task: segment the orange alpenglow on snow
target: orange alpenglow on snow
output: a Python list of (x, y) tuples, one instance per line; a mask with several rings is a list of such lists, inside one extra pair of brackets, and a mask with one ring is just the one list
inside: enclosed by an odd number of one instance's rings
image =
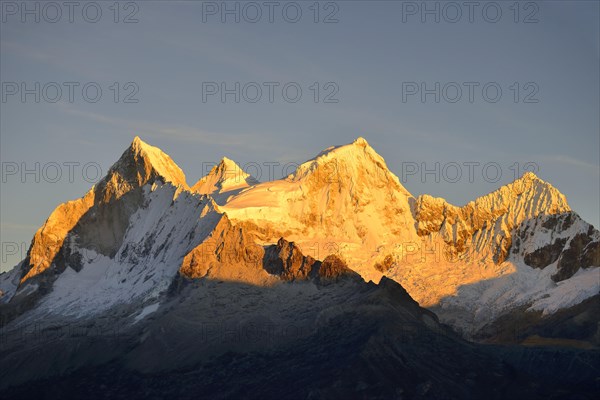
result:
[[(443, 306), (452, 302), (473, 303), (484, 312), (518, 305), (521, 298), (534, 298), (534, 306), (545, 311), (575, 301), (597, 287), (575, 274), (579, 269), (594, 266), (594, 246), (579, 246), (575, 268), (554, 259), (534, 255), (557, 235), (542, 227), (557, 223), (564, 238), (564, 249), (568, 249), (571, 238), (579, 233), (588, 235), (592, 244), (600, 240), (597, 232), (572, 212), (563, 194), (530, 172), (489, 194), (458, 207), (428, 195), (414, 197), (388, 168), (383, 158), (362, 137), (346, 145), (330, 147), (298, 167), (296, 171), (283, 179), (260, 183), (226, 156), (191, 188), (186, 184), (185, 175), (168, 155), (136, 138), (100, 182), (82, 198), (59, 206), (33, 238), (21, 283), (39, 275), (50, 267), (65, 244), (72, 242), (83, 248), (90, 245), (108, 261), (131, 250), (122, 243), (132, 236), (132, 228), (145, 226), (130, 219), (147, 208), (148, 196), (156, 196), (156, 219), (157, 226), (174, 223), (171, 239), (181, 224), (194, 232), (181, 233), (180, 254), (170, 254), (181, 274), (196, 278), (209, 274), (226, 279), (251, 282), (256, 285), (271, 285), (274, 279), (250, 256), (264, 254), (258, 247), (278, 244), (282, 238), (294, 244), (294, 248), (313, 260), (324, 260), (330, 253), (338, 256), (365, 280), (379, 281), (384, 275), (400, 283), (423, 306)], [(144, 239), (157, 255), (165, 250), (156, 243), (155, 235)], [(540, 265), (540, 260), (553, 260), (552, 268), (532, 268), (528, 262)], [(508, 298), (497, 294), (516, 289), (526, 294)], [(552, 281), (562, 281), (561, 290), (578, 295), (561, 296)], [(534, 237), (523, 234), (530, 225), (536, 227)], [(228, 261), (223, 246), (230, 252), (242, 252)], [(168, 207), (181, 207), (180, 214), (168, 214)], [(489, 298), (489, 303), (479, 305), (478, 298)], [(157, 261), (157, 268), (172, 268)], [(562, 247), (553, 253), (561, 254)]]

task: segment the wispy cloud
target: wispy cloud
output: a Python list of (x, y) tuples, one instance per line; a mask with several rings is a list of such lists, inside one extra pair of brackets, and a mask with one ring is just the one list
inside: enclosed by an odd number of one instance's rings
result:
[(580, 159), (576, 159), (572, 157), (565, 155), (553, 155), (548, 157), (547, 156), (548, 161), (558, 162), (559, 163), (568, 165), (580, 168), (584, 170), (589, 173), (592, 173), (600, 177), (600, 165), (591, 163)]
[[(67, 103), (62, 102), (59, 106), (63, 112), (75, 116), (87, 119), (96, 122), (111, 125), (136, 135), (155, 138), (184, 141), (205, 145), (224, 146), (229, 147), (265, 149), (266, 145), (265, 137), (264, 133), (246, 133), (234, 134), (219, 132), (213, 132), (183, 125), (165, 125), (160, 123), (114, 117), (99, 113), (80, 110)], [(269, 144), (275, 150), (280, 150), (280, 146), (273, 144)]]
[(2, 52), (7, 54), (11, 53), (18, 58), (19, 57), (29, 59), (37, 63), (38, 64), (56, 68), (71, 73), (75, 73), (79, 76), (83, 76), (82, 72), (87, 70), (79, 68), (66, 60), (64, 56), (59, 55), (56, 48), (46, 47), (36, 47), (26, 44), (13, 41), (1, 40), (0, 45)]

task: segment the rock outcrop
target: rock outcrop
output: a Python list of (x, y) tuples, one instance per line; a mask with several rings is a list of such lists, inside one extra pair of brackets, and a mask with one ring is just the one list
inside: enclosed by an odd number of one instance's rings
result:
[(264, 267), (269, 273), (280, 276), (282, 280), (289, 281), (304, 280), (308, 279), (314, 268), (320, 263), (310, 256), (303, 255), (300, 249), (293, 242), (289, 242), (283, 238), (280, 238), (276, 245), (267, 246), (263, 261)]
[(583, 221), (574, 211), (553, 215), (542, 215), (524, 222), (512, 233), (515, 238), (512, 253), (522, 258), (526, 264), (534, 268), (545, 268), (556, 263), (556, 271), (552, 276), (553, 282), (559, 282), (570, 278), (582, 268), (587, 268), (593, 266), (600, 266), (600, 232), (591, 225)]
[(233, 225), (227, 216), (223, 215), (213, 231), (204, 241), (185, 256), (179, 270), (182, 275), (193, 279), (206, 277), (207, 278), (229, 280), (257, 284), (265, 284), (269, 282), (270, 278), (263, 268), (264, 248), (255, 243), (255, 238), (242, 227)]

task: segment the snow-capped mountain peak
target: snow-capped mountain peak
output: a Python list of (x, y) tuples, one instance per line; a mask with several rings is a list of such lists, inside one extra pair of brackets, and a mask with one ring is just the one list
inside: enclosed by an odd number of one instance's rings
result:
[(172, 160), (170, 156), (165, 153), (159, 148), (151, 145), (141, 140), (140, 136), (136, 136), (129, 147), (129, 153), (133, 154), (136, 160), (142, 160), (149, 165), (162, 177), (166, 179), (166, 181), (172, 183), (176, 186), (180, 185), (187, 187), (185, 175), (176, 163)]
[(397, 247), (398, 243), (413, 242), (417, 240), (410, 203), (412, 196), (400, 183), (398, 179), (387, 167), (383, 158), (364, 139), (360, 138), (349, 144), (328, 148), (298, 167), (296, 171), (285, 179), (261, 183), (245, 190), (230, 199), (221, 209), (235, 222), (249, 222), (257, 226), (264, 242), (274, 243), (282, 236), (295, 242), (307, 254), (321, 258), (333, 252), (341, 252), (350, 267), (362, 274), (365, 279), (378, 280), (382, 274), (372, 268), (373, 257), (377, 257), (384, 249)]
[(527, 172), (520, 178), (486, 195), (480, 197), (460, 207), (449, 204), (444, 199), (423, 195), (417, 199), (415, 209), (419, 235), (423, 236), (436, 232), (440, 232), (446, 243), (456, 245), (459, 252), (467, 247), (476, 231), (489, 239), (486, 240), (479, 239), (479, 246), (483, 243), (495, 243), (495, 251), (496, 261), (504, 261), (511, 243), (510, 231), (524, 221), (535, 218), (541, 214), (551, 215), (570, 211), (565, 196), (553, 186), (537, 177), (533, 172)]
[[(46, 270), (52, 265), (68, 235), (81, 223), (84, 217), (91, 221), (106, 212), (120, 215), (119, 217), (113, 216), (110, 225), (121, 219), (125, 227), (119, 227), (118, 232), (126, 228), (128, 214), (132, 213), (137, 204), (137, 196), (131, 196), (125, 203), (132, 203), (126, 207), (122, 207), (117, 213), (109, 204), (122, 198), (129, 193), (140, 190), (144, 185), (154, 183), (157, 179), (183, 189), (189, 189), (183, 172), (171, 158), (161, 150), (144, 142), (137, 135), (130, 145), (123, 153), (117, 162), (112, 165), (103, 179), (96, 185), (82, 198), (61, 204), (55, 209), (43, 225), (36, 233), (31, 244), (26, 262), (22, 264), (23, 271), (22, 283)], [(109, 242), (114, 242), (123, 232), (116, 235), (111, 231)], [(102, 227), (98, 226), (96, 231), (101, 231)]]
[(287, 178), (293, 181), (316, 180), (330, 183), (344, 181), (356, 183), (370, 181), (377, 187), (384, 185), (390, 185), (406, 196), (410, 196), (409, 192), (405, 189), (398, 179), (388, 168), (384, 160), (368, 143), (363, 137), (359, 137), (349, 144), (330, 147), (320, 153), (314, 158), (300, 165), (295, 172)]
[(219, 163), (229, 168), (236, 168), (241, 169), (237, 163), (233, 160), (225, 156), (224, 155)]
[(209, 173), (198, 181), (191, 189), (194, 192), (201, 194), (217, 195), (242, 189), (259, 183), (259, 181), (245, 171), (234, 161), (224, 156), (219, 163), (213, 167)]
[(109, 170), (106, 176), (98, 186), (111, 181), (115, 183), (125, 183), (132, 187), (138, 187), (150, 182), (155, 178), (159, 178), (165, 182), (171, 183), (175, 186), (181, 186), (188, 189), (186, 181), (185, 175), (176, 163), (165, 153), (157, 147), (152, 146), (146, 143), (136, 136), (129, 147), (125, 151), (120, 158)]
[(362, 146), (364, 147), (369, 146), (369, 145), (366, 139), (362, 137), (358, 137), (353, 141), (353, 145), (354, 144), (358, 146)]

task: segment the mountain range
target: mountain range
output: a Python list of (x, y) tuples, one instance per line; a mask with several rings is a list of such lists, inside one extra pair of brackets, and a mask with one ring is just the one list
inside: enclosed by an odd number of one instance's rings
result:
[[(542, 398), (594, 394), (599, 385), (600, 305), (600, 232), (570, 209), (564, 194), (529, 171), (511, 183), (459, 207), (429, 195), (413, 196), (387, 167), (383, 158), (362, 137), (346, 145), (327, 148), (283, 179), (261, 183), (226, 157), (198, 182), (189, 186), (182, 170), (167, 154), (136, 137), (103, 179), (80, 198), (59, 205), (35, 234), (25, 259), (0, 277), (1, 392), (16, 398), (51, 391), (63, 397), (74, 394), (103, 399), (119, 394), (190, 397), (195, 389), (212, 398)], [(104, 386), (105, 393), (90, 390)]]

